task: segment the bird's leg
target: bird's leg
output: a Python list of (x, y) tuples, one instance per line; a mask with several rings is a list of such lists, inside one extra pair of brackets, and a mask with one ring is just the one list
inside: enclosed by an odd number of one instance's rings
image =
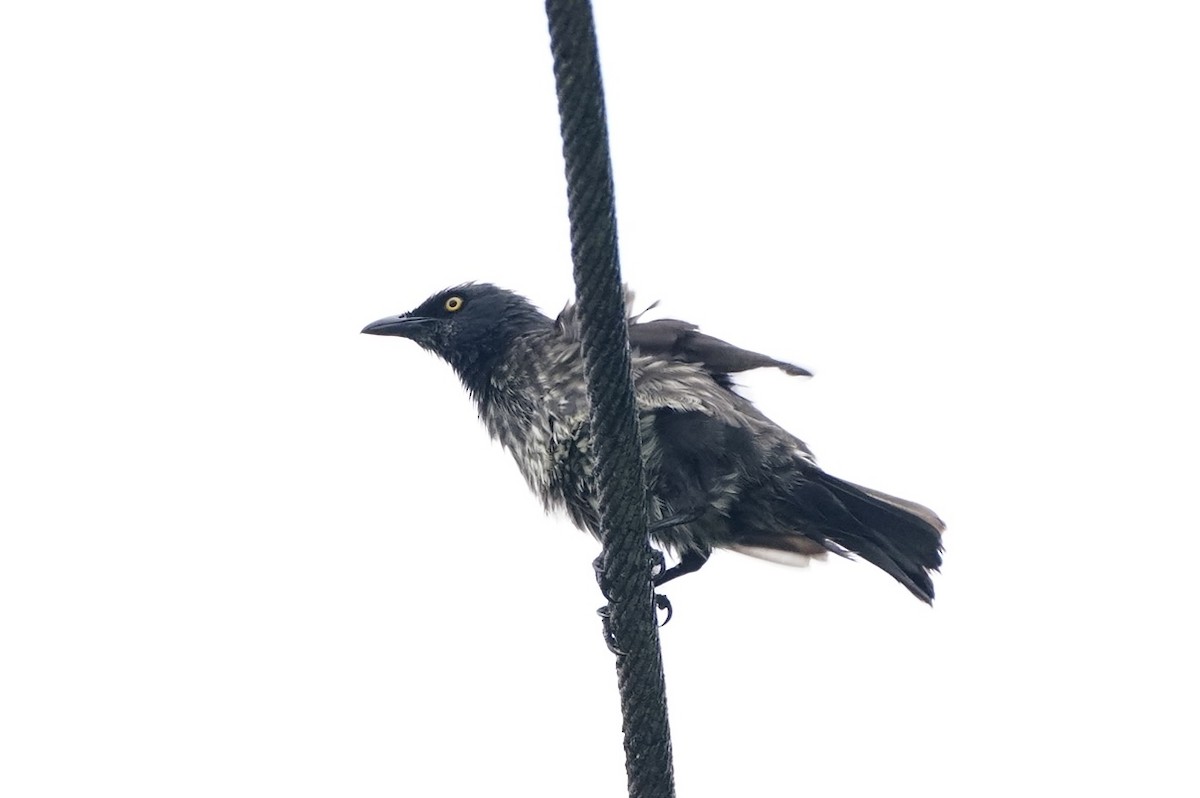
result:
[(654, 587), (658, 587), (680, 576), (697, 571), (706, 563), (711, 554), (711, 549), (706, 548), (701, 550), (691, 549), (684, 552), (676, 565), (658, 574), (653, 580)]
[[(690, 552), (684, 554), (679, 564), (669, 569), (666, 567), (665, 558), (661, 551), (654, 549), (656, 559), (652, 571), (652, 583), (656, 587), (682, 574), (698, 570), (708, 558), (708, 551), (701, 554)], [(647, 529), (651, 537), (666, 530), (697, 521), (703, 514), (705, 509), (691, 509), (674, 514), (650, 523)], [(666, 616), (659, 626), (665, 626), (673, 618), (673, 608), (669, 599), (666, 595), (655, 592), (654, 597), (656, 609), (666, 611)]]

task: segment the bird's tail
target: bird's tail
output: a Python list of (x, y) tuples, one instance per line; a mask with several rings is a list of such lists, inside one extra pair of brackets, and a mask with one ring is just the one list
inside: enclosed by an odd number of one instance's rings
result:
[(839, 479), (814, 468), (808, 474), (794, 497), (801, 506), (801, 512), (817, 532), (825, 536), (825, 546), (839, 554), (854, 553), (891, 575), (924, 602), (932, 603), (934, 589), (930, 574), (941, 566), (941, 535), (946, 526), (937, 515), (922, 505)]

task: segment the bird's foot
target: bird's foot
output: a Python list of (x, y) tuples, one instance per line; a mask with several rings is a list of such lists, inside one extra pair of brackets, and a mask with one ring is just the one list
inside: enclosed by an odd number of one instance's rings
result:
[(657, 578), (666, 571), (666, 563), (665, 556), (662, 551), (651, 548), (651, 579), (653, 580)]
[[(609, 603), (597, 610), (597, 614), (601, 617), (605, 644), (614, 655), (623, 656), (627, 653), (617, 647), (612, 628), (612, 618), (611, 607), (614, 602), (604, 556), (602, 552), (592, 563), (598, 585), (602, 594)], [(657, 584), (668, 571), (664, 554), (659, 550), (651, 548), (650, 565), (651, 582)], [(657, 625), (661, 627), (669, 623), (673, 616), (673, 606), (666, 596), (655, 592), (654, 597), (656, 620), (658, 611), (665, 611), (666, 617)]]
[[(667, 571), (665, 555), (657, 549), (651, 549), (651, 580), (654, 585)], [(654, 599), (656, 610), (665, 610), (666, 616), (658, 626), (664, 627), (673, 617), (673, 609), (670, 601), (666, 595), (655, 592)]]
[[(611, 589), (611, 583), (607, 575), (606, 564), (603, 552), (593, 560), (592, 564), (597, 583), (605, 599), (610, 602), (614, 601)], [(651, 568), (650, 575), (652, 581), (657, 582), (667, 571), (665, 556), (661, 551), (651, 548), (650, 563)]]
[[(602, 632), (606, 646), (613, 654), (619, 657), (625, 656), (627, 652), (624, 651), (617, 646), (615, 635), (612, 628), (612, 620), (611, 605), (605, 605), (597, 609), (597, 614), (602, 620)], [(666, 616), (662, 621), (657, 623), (660, 629), (669, 623), (673, 616), (673, 607), (667, 596), (655, 593), (653, 598), (657, 614), (661, 610), (666, 612)]]

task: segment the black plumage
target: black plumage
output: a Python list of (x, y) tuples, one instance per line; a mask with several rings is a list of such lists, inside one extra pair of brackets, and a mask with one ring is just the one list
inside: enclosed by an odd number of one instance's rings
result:
[[(840, 555), (856, 554), (887, 572), (925, 602), (935, 595), (930, 573), (940, 567), (942, 521), (926, 507), (826, 475), (804, 443), (771, 421), (734, 390), (730, 374), (770, 366), (794, 375), (809, 375), (806, 370), (700, 333), (694, 324), (671, 319), (645, 320), (631, 315), (629, 328), (633, 374), (650, 505), (651, 537), (658, 546), (675, 552), (680, 562), (657, 577), (658, 584), (701, 567), (716, 547), (797, 565), (831, 551)], [(365, 327), (363, 333), (407, 337), (449, 362), (474, 400), (487, 429), (512, 454), (529, 485), (548, 509), (564, 508), (575, 524), (599, 537), (588, 410), (576, 307), (569, 304), (555, 320), (544, 315), (523, 297), (489, 284), (466, 284), (437, 293), (409, 313), (382, 319)]]

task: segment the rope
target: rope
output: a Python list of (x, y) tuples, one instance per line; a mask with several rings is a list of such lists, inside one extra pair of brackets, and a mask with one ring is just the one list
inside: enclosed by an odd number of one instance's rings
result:
[(671, 798), (674, 794), (670, 738), (651, 572), (652, 554), (647, 535), (646, 494), (631, 373), (626, 311), (619, 269), (613, 184), (602, 86), (591, 4), (586, 0), (546, 0), (557, 90), (568, 192), (572, 253), (596, 466), (594, 478), (599, 499), (603, 549), (601, 587), (607, 599), (606, 634), (615, 652), (622, 712), (628, 783), (630, 798)]

